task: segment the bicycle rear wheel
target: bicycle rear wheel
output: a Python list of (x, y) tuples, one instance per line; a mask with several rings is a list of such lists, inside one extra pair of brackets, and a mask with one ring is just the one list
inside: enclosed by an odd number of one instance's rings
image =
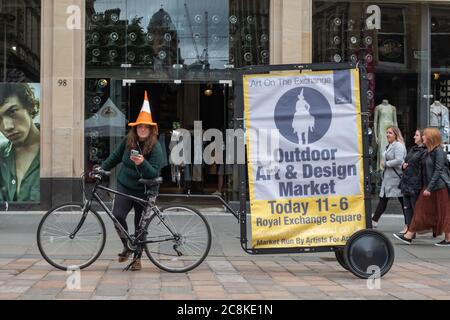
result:
[(85, 218), (78, 232), (72, 237), (69, 236), (75, 231), (83, 216), (83, 205), (78, 203), (64, 204), (52, 209), (45, 214), (39, 225), (37, 233), (37, 242), (39, 250), (44, 259), (50, 264), (55, 267), (62, 270), (75, 270), (85, 268), (94, 262), (99, 256), (104, 248), (106, 237), (105, 225), (97, 212), (90, 209)]
[[(144, 247), (146, 253), (149, 258), (156, 266), (165, 271), (177, 273), (190, 271), (201, 264), (208, 254), (211, 246), (211, 229), (205, 217), (196, 209), (185, 206), (170, 206), (161, 209), (160, 217), (155, 214), (151, 216), (147, 230), (148, 232), (146, 239), (148, 241), (158, 241), (153, 243), (147, 243)], [(169, 230), (173, 231), (173, 235)]]

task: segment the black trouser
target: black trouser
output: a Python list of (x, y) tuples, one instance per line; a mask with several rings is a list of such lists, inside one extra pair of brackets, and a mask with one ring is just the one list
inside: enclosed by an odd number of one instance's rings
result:
[[(126, 231), (128, 232), (128, 228), (127, 224), (126, 219), (129, 213), (134, 206), (135, 213), (134, 222), (135, 230), (139, 225), (144, 207), (139, 203), (130, 199), (128, 199), (119, 195), (116, 195), (114, 201), (112, 213)], [(117, 190), (122, 193), (140, 198), (145, 198), (143, 191), (142, 193), (127, 189), (119, 184)], [(123, 243), (125, 244), (127, 239), (125, 234), (123, 234), (120, 230), (116, 228), (116, 230)]]
[(418, 195), (405, 195), (403, 196), (404, 202), (404, 207), (403, 205), (405, 220), (405, 224), (409, 226), (410, 225), (412, 220), (416, 202), (418, 197)]
[[(385, 197), (380, 197), (379, 202), (377, 206), (376, 210), (372, 219), (373, 221), (378, 222), (378, 221), (383, 213), (385, 212), (389, 198)], [(403, 197), (398, 197), (399, 202), (401, 203), (402, 211), (404, 211), (403, 206), (404, 208), (403, 201)]]

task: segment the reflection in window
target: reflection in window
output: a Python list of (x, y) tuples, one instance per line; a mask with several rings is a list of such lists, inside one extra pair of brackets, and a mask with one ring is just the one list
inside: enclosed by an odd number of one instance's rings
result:
[(141, 0), (87, 0), (86, 39), (86, 60), (89, 67), (107, 67), (150, 68), (155, 71), (184, 70), (198, 70), (221, 69), (251, 65), (269, 64), (269, 0), (260, 1), (240, 0), (213, 0), (167, 1), (163, 3)]
[(313, 62), (330, 62), (337, 63), (346, 62), (359, 63), (364, 65), (367, 71), (369, 80), (366, 94), (368, 103), (369, 110), (374, 110), (375, 104), (375, 67), (378, 63), (375, 54), (377, 47), (375, 41), (377, 35), (374, 30), (367, 28), (364, 17), (361, 17), (361, 12), (365, 12), (366, 4), (345, 2), (333, 3), (326, 1), (314, 1), (313, 6)]
[(85, 88), (86, 92), (85, 101), (85, 151), (87, 168), (91, 169), (93, 165), (99, 164), (106, 159), (116, 145), (122, 140), (126, 133), (127, 115), (126, 103), (122, 103), (120, 97), (124, 91), (121, 81), (114, 81), (109, 78), (90, 78), (85, 80)]
[(438, 8), (432, 8), (430, 13), (431, 21), (430, 29), (431, 31), (431, 65), (433, 69), (432, 76), (432, 92), (434, 99), (439, 101), (446, 106), (450, 108), (450, 45), (449, 47), (450, 39), (450, 8), (440, 7)]
[(40, 82), (40, 27), (41, 5), (39, 0), (21, 1), (5, 0), (0, 2), (0, 74), (2, 82)]
[(379, 63), (386, 63), (400, 66), (404, 66), (406, 62), (405, 57), (406, 52), (405, 47), (405, 37), (406, 33), (404, 12), (403, 8), (387, 7), (382, 7), (381, 24), (382, 28), (378, 34), (378, 45)]
[(450, 68), (450, 45), (449, 47), (450, 39), (450, 9), (448, 8), (443, 9), (443, 8), (436, 9), (431, 9), (431, 55), (432, 57), (431, 62), (433, 68)]

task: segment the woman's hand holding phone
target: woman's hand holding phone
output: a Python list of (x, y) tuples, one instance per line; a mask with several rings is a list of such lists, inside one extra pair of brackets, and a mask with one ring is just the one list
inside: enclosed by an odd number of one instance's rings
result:
[(131, 150), (131, 154), (130, 159), (131, 160), (138, 166), (141, 165), (144, 160), (144, 157), (136, 150)]

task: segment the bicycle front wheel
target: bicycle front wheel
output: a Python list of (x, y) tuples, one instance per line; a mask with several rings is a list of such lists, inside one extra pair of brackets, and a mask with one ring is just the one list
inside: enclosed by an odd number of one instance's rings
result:
[[(100, 255), (105, 245), (106, 235), (105, 226), (98, 213), (90, 209), (82, 222), (83, 216), (83, 205), (78, 203), (67, 203), (59, 206), (47, 212), (42, 219), (39, 225), (37, 233), (37, 242), (39, 250), (44, 259), (50, 264), (55, 267), (62, 270), (75, 270), (85, 268), (94, 262)], [(75, 233), (77, 227), (79, 230)]]
[(160, 209), (160, 215), (154, 214), (150, 218), (148, 227), (146, 241), (151, 241), (144, 246), (146, 254), (149, 258), (156, 266), (165, 271), (170, 272), (186, 272), (193, 269), (202, 263), (208, 254), (211, 246), (211, 229), (205, 217), (198, 210), (185, 206), (171, 206)]

